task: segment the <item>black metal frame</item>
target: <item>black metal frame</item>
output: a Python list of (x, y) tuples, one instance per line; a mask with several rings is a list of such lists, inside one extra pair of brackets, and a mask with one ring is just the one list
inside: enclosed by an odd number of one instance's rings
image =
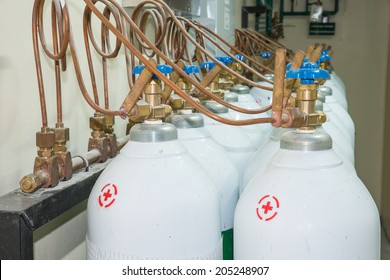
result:
[(16, 190), (0, 197), (0, 259), (4, 260), (9, 259), (22, 259), (24, 260), (33, 259), (33, 231), (39, 228), (73, 207), (87, 199), (97, 179), (107, 164), (98, 164), (89, 170), (88, 175), (76, 173), (70, 181), (60, 183), (60, 185), (52, 189), (39, 190), (35, 193), (29, 194), (24, 193), (20, 190)]

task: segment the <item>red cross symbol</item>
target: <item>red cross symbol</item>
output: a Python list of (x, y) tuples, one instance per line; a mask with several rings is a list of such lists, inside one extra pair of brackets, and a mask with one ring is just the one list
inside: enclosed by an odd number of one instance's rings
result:
[(102, 189), (98, 198), (98, 202), (100, 206), (100, 207), (107, 208), (111, 206), (115, 201), (118, 192), (115, 184), (106, 184)]
[(279, 209), (279, 200), (274, 196), (266, 195), (261, 198), (258, 203), (259, 207), (256, 208), (256, 213), (259, 219), (263, 221), (269, 221), (273, 219), (278, 213), (277, 209)]

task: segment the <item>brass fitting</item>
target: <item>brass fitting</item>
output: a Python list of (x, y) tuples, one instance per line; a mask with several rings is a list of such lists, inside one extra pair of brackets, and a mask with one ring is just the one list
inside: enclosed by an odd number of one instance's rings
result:
[(295, 99), (296, 105), (298, 107), (292, 108), (287, 108), (283, 110), (283, 114), (287, 117), (288, 121), (281, 126), (286, 128), (290, 127), (293, 128), (308, 129), (312, 128), (316, 126), (320, 125), (326, 121), (326, 115), (322, 112), (315, 112), (315, 103), (317, 99), (317, 86), (314, 84), (301, 84), (298, 89)]
[(142, 99), (137, 102), (137, 103), (131, 110), (128, 116), (129, 120), (130, 121), (134, 123), (141, 123), (145, 121), (149, 116), (151, 113), (152, 109), (150, 105), (143, 100)]
[(19, 183), (22, 191), (25, 192), (30, 193), (36, 190), (42, 186), (43, 185), (47, 184), (48, 179), (46, 174), (44, 172), (40, 171), (36, 174), (30, 174), (23, 177)]
[(288, 120), (287, 122), (282, 124), (282, 127), (287, 128), (298, 128), (303, 130), (304, 129), (311, 129), (326, 122), (326, 115), (322, 112), (315, 112), (310, 114), (306, 114), (303, 112), (298, 108), (286, 108), (288, 109), (283, 109), (283, 115), (286, 117), (282, 118)]
[(62, 123), (58, 123), (60, 124), (56, 124), (56, 128), (54, 129), (55, 139), (54, 153), (58, 161), (58, 165), (60, 180), (68, 180), (72, 178), (72, 161), (70, 152), (67, 149), (66, 142), (70, 140), (69, 133), (69, 128), (64, 128)]
[(106, 134), (106, 138), (108, 142), (109, 151), (108, 156), (108, 157), (112, 158), (116, 156), (118, 153), (117, 142), (117, 138), (115, 133), (114, 133), (115, 117), (116, 116), (113, 116), (105, 115), (106, 123), (106, 127), (104, 130), (104, 131)]
[(108, 142), (105, 131), (106, 127), (106, 120), (105, 116), (99, 113), (95, 113), (93, 117), (90, 118), (90, 128), (92, 129), (91, 136), (89, 139), (88, 147), (88, 151), (95, 149), (99, 150), (101, 156), (98, 162), (104, 162), (107, 160), (109, 147)]
[(299, 108), (306, 114), (310, 114), (314, 112), (315, 104), (316, 99), (317, 101), (317, 86), (314, 84), (301, 84), (298, 89), (296, 98), (298, 107)]
[(175, 111), (183, 109), (184, 105), (184, 99), (183, 99), (178, 95), (176, 94), (172, 94), (169, 99), (168, 101), (168, 105), (171, 106), (172, 110)]
[(60, 179), (59, 172), (59, 167), (57, 158), (54, 153), (55, 139), (55, 134), (53, 130), (47, 127), (43, 127), (40, 132), (36, 132), (36, 144), (38, 147), (38, 155), (35, 159), (34, 164), (33, 173), (23, 177), (19, 183), (19, 184), (23, 192), (32, 192), (39, 188), (53, 187), (58, 185)]

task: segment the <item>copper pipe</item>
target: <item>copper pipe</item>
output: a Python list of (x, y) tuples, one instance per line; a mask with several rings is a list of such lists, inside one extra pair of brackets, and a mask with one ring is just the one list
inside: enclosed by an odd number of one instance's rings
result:
[[(198, 28), (196, 28), (200, 26), (216, 38), (221, 41), (232, 50), (236, 53), (242, 55), (247, 58), (250, 62), (254, 63), (258, 63), (257, 61), (248, 56), (244, 53), (237, 49), (232, 45), (231, 45), (219, 35), (215, 33), (211, 30), (204, 26), (202, 26), (198, 23), (195, 24), (186, 19), (182, 18), (183, 20), (198, 32), (199, 32), (204, 36), (212, 43), (225, 53), (226, 55), (230, 57), (236, 62), (240, 64), (245, 69), (249, 71), (259, 78), (261, 79), (265, 79), (264, 76), (250, 68), (247, 64), (239, 60), (233, 55), (229, 52), (228, 52), (219, 44), (213, 39), (204, 32)], [(222, 64), (224, 70), (237, 77), (244, 82), (249, 85), (262, 88), (268, 90), (272, 90), (272, 88), (265, 88), (241, 75), (237, 74), (232, 70)], [(200, 47), (200, 50), (204, 53), (212, 60), (216, 63), (216, 59), (205, 50), (204, 48)], [(265, 70), (272, 73), (272, 70), (262, 65), (261, 67)], [(160, 1), (159, 0), (154, 1)]]
[[(42, 128), (48, 127), (47, 111), (46, 104), (45, 91), (43, 83), (43, 79), (40, 55), (38, 44), (38, 35), (42, 48), (47, 56), (51, 59), (55, 61), (56, 75), (57, 101), (57, 121), (62, 123), (62, 106), (59, 79), (59, 60), (65, 62), (65, 56), (69, 38), (69, 19), (67, 13), (67, 7), (64, 5), (62, 14), (59, 10), (60, 5), (58, 0), (52, 2), (52, 25), (53, 43), (54, 49), (53, 54), (48, 50), (43, 28), (43, 14), (44, 0), (36, 0), (34, 3), (32, 15), (32, 34), (34, 54), (40, 101), (42, 122)], [(57, 27), (59, 32), (59, 38), (57, 38)], [(60, 47), (58, 50), (58, 40), (60, 43)], [(65, 69), (65, 63), (62, 68)]]
[(153, 73), (152, 71), (157, 68), (157, 64), (153, 59), (149, 59), (149, 62), (152, 68), (149, 68), (145, 67), (141, 73), (123, 102), (121, 107), (121, 111), (126, 112), (121, 116), (124, 120), (125, 119), (140, 97), (141, 97), (143, 90), (152, 77)]
[(322, 47), (320, 44), (318, 47), (316, 47), (312, 53), (309, 58), (309, 62), (317, 62), (319, 59), (322, 53), (323, 48)]
[[(87, 5), (112, 32), (130, 49), (145, 66), (152, 70), (154, 74), (158, 76), (161, 80), (170, 86), (175, 92), (201, 112), (216, 120), (220, 118), (220, 121), (234, 125), (242, 125), (263, 122), (262, 118), (243, 121), (234, 121), (218, 117), (207, 111), (197, 103), (191, 104), (194, 101), (189, 97), (184, 92), (163, 75), (156, 69), (152, 67), (145, 57), (141, 55), (129, 41), (103, 16), (90, 0), (84, 0)], [(199, 83), (195, 81), (181, 69), (167, 58), (152, 44), (146, 39), (146, 37), (123, 10), (119, 4), (113, 2), (113, 3), (133, 29), (144, 41), (148, 43), (151, 48), (161, 57), (165, 60), (164, 61), (185, 78), (192, 82), (196, 88), (200, 89), (202, 93), (206, 94), (212, 99), (217, 101), (224, 106), (228, 107), (240, 112), (251, 114), (258, 114), (270, 109), (270, 107), (266, 107), (258, 110), (246, 110), (232, 105), (214, 96), (202, 87)], [(231, 70), (215, 59), (218, 65), (220, 65), (226, 69)], [(152, 1), (144, 1), (143, 4), (152, 3)], [(266, 118), (266, 122), (270, 122), (270, 118)], [(163, 1), (162, 4), (166, 5)], [(174, 17), (173, 13), (171, 12), (173, 17)], [(102, 2), (106, 1), (101, 0)]]
[[(273, 118), (261, 118), (239, 121), (223, 118), (208, 111), (201, 106), (188, 96), (179, 88), (150, 64), (146, 58), (140, 54), (128, 40), (103, 16), (90, 0), (84, 0), (87, 5), (98, 18), (123, 42), (137, 57), (147, 67), (165, 83), (169, 85), (172, 89), (191, 105), (202, 113), (217, 121), (232, 125), (245, 125), (259, 123), (265, 123), (272, 122)], [(190, 80), (192, 79), (187, 74), (168, 59), (156, 48), (151, 44), (149, 43), (151, 48), (169, 64), (176, 71), (184, 77)], [(145, 35), (139, 30), (137, 26), (132, 26), (135, 25), (118, 3), (113, 3), (133, 29), (142, 38), (147, 42)], [(193, 83), (197, 88), (201, 88), (203, 93), (211, 95), (208, 91), (204, 90), (197, 82), (193, 81)], [(242, 110), (244, 111), (248, 111), (252, 113), (258, 113), (262, 110)], [(219, 99), (218, 101), (224, 106), (229, 104)], [(218, 97), (211, 96), (212, 99), (218, 99)], [(143, 3), (150, 2), (152, 1), (146, 1)], [(269, 110), (269, 107), (264, 108)]]
[[(168, 85), (164, 87), (161, 97), (162, 103), (166, 103), (170, 96), (172, 91), (172, 88)], [(175, 70), (171, 75), (170, 80), (174, 83), (176, 84), (180, 77), (179, 72), (178, 74)], [(179, 60), (178, 64), (177, 62), (178, 68), (179, 66), (182, 70), (185, 66), (185, 64), (183, 60)]]
[(314, 45), (310, 44), (307, 46), (307, 48), (305, 52), (305, 58), (309, 58), (313, 52), (314, 50)]
[[(284, 96), (284, 100), (283, 102), (285, 108), (289, 102), (290, 97), (293, 90), (296, 79), (287, 79), (285, 85)], [(295, 52), (295, 55), (291, 65), (290, 70), (296, 69), (300, 68), (303, 62), (305, 57), (305, 53), (303, 51), (299, 50)]]
[(283, 105), (284, 83), (285, 76), (286, 66), (285, 68), (286, 62), (286, 49), (277, 49), (275, 56), (275, 64), (274, 85), (272, 103), (272, 117), (275, 121), (271, 124), (275, 127), (280, 127), (282, 123), (282, 111)]
[[(87, 167), (93, 163), (97, 162), (101, 157), (101, 153), (98, 149), (94, 149), (81, 156), (74, 156), (72, 159), (72, 170), (75, 171), (82, 169)], [(120, 150), (127, 144), (129, 140), (129, 136), (123, 136), (125, 137), (118, 138), (117, 141), (117, 149)]]

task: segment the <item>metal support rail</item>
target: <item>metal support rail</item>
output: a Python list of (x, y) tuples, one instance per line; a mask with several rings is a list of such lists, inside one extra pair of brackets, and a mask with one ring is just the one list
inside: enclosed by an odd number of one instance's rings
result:
[(33, 232), (80, 203), (87, 199), (98, 177), (110, 161), (109, 159), (106, 163), (97, 164), (91, 165), (88, 172), (81, 170), (75, 173), (71, 180), (62, 182), (54, 188), (41, 189), (34, 193), (27, 194), (18, 189), (0, 197), (0, 259), (4, 260), (11, 259), (32, 260), (34, 255), (33, 248)]

